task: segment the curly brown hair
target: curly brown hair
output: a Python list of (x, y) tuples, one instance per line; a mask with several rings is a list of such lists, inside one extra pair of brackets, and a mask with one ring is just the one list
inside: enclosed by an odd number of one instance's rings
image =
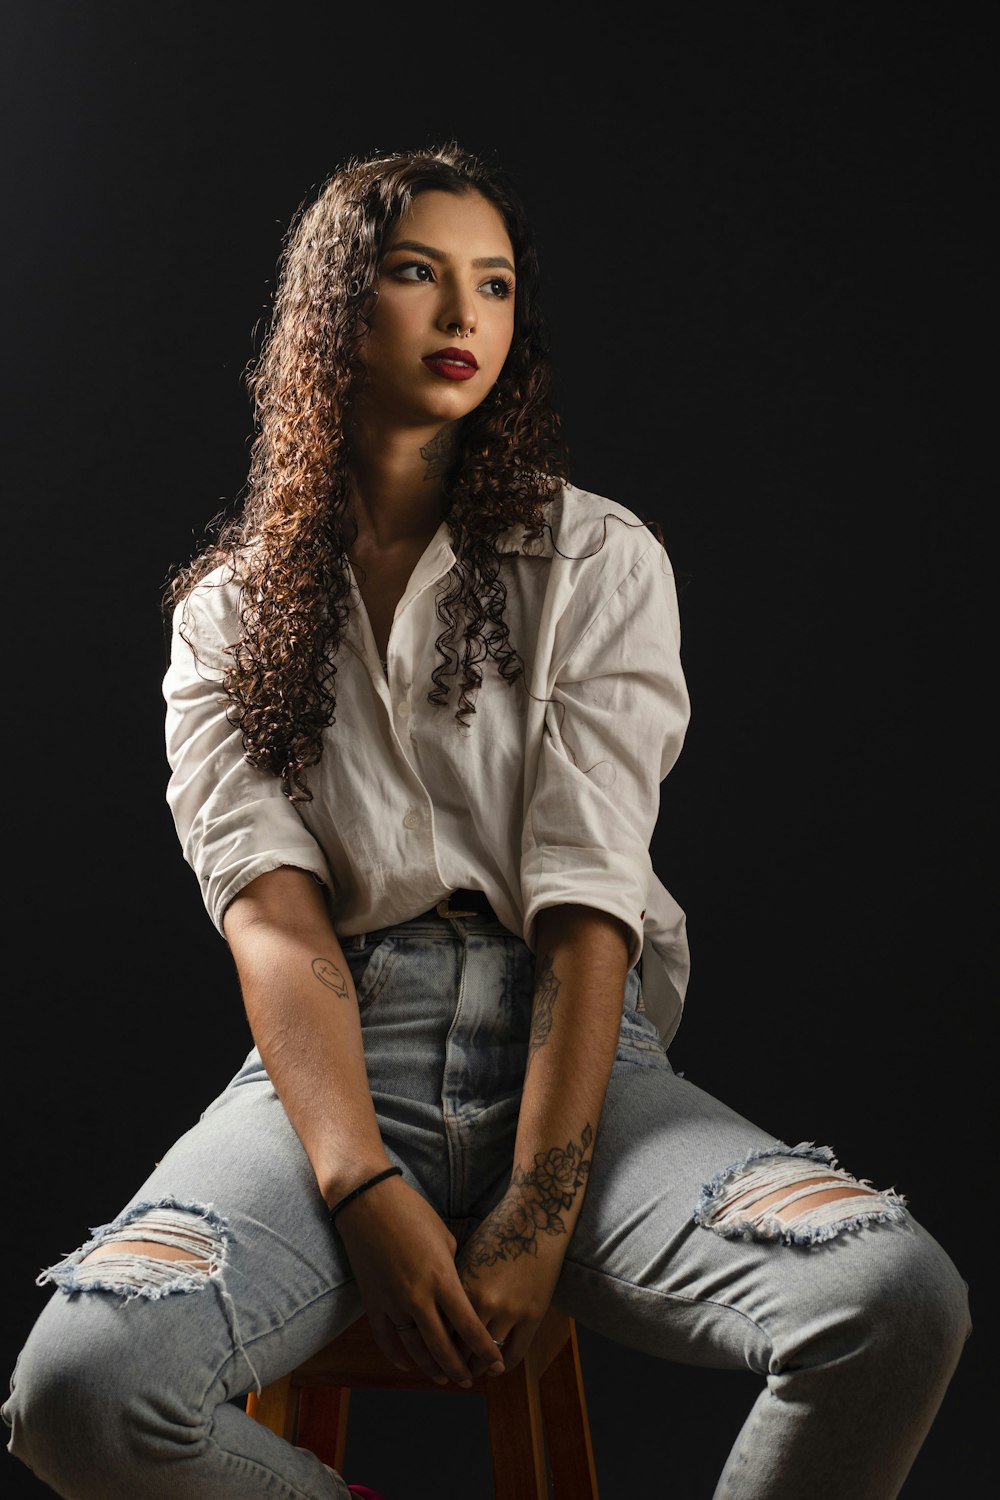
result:
[(386, 237), (419, 192), (479, 193), (499, 210), (514, 250), (516, 270), (514, 338), (505, 364), (488, 398), (460, 422), (455, 457), (444, 482), (445, 512), (457, 561), (439, 591), (436, 608), (443, 625), (429, 702), (445, 705), (461, 667), (456, 719), (467, 724), (482, 677), (480, 662), (492, 657), (500, 676), (511, 685), (524, 671), (504, 617), (506, 593), (496, 541), (509, 527), (522, 522), (531, 537), (544, 530), (546, 504), (569, 478), (568, 455), (554, 401), (548, 332), (538, 304), (538, 256), (522, 200), (505, 170), (453, 143), (350, 160), (326, 179), (315, 198), (299, 207), (284, 237), (271, 315), (259, 356), (246, 370), (255, 426), (247, 483), (236, 516), (217, 515), (198, 554), (169, 577), (162, 600), (167, 617), (208, 574), (223, 566), (240, 585), (240, 638), (227, 647), (231, 658), (222, 684), (249, 763), (281, 777), (284, 794), (294, 801), (311, 799), (304, 773), (321, 755), (324, 729), (335, 722), (337, 654), (351, 604), (347, 554), (357, 530), (348, 512), (349, 414), (365, 373), (358, 352), (367, 334)]

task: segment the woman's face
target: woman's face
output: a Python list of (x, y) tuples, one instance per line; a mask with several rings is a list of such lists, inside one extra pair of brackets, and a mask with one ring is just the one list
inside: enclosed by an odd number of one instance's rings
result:
[(498, 378), (511, 344), (514, 326), (514, 252), (500, 213), (484, 198), (473, 190), (460, 195), (430, 189), (420, 194), (388, 235), (369, 332), (361, 350), (368, 377), (361, 398), (361, 411), (394, 424), (425, 429), (459, 419), (479, 405)]

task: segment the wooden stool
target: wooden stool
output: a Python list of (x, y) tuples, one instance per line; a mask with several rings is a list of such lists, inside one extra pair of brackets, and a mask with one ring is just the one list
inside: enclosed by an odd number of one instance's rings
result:
[(291, 1373), (247, 1398), (247, 1413), (268, 1428), (316, 1454), (319, 1459), (342, 1474), (346, 1445), (349, 1396), (354, 1387), (410, 1389), (463, 1397), (486, 1397), (495, 1500), (548, 1500), (545, 1454), (547, 1445), (553, 1495), (559, 1500), (599, 1500), (574, 1319), (550, 1306), (523, 1361), (516, 1369), (501, 1376), (478, 1378), (467, 1391), (456, 1385), (439, 1386), (421, 1372), (404, 1373), (379, 1350), (365, 1315)]

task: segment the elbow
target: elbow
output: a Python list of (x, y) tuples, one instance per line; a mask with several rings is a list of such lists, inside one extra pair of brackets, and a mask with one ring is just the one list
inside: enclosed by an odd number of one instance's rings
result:
[(633, 941), (632, 929), (619, 915), (596, 906), (573, 902), (544, 907), (538, 914), (536, 924), (536, 952), (551, 953), (558, 948), (568, 945), (600, 949), (608, 958), (620, 961), (623, 972), (628, 967)]
[(299, 930), (314, 930), (318, 923), (327, 931), (330, 925), (323, 884), (313, 872), (290, 866), (280, 866), (256, 876), (234, 895), (224, 911), (221, 921), (224, 934), (231, 947), (251, 933), (274, 928), (286, 934)]

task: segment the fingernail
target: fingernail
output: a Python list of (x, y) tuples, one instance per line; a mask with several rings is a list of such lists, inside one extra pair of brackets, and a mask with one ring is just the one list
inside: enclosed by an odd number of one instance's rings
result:
[(505, 1364), (501, 1361), (496, 1361), (490, 1368), (489, 1374), (497, 1375), (505, 1373)]
[(460, 1381), (459, 1383), (462, 1388), (467, 1389), (471, 1388), (472, 1383), (471, 1379), (467, 1378)]
[(444, 1375), (440, 1375), (433, 1378), (435, 1383), (442, 1385), (447, 1384), (447, 1379)]

